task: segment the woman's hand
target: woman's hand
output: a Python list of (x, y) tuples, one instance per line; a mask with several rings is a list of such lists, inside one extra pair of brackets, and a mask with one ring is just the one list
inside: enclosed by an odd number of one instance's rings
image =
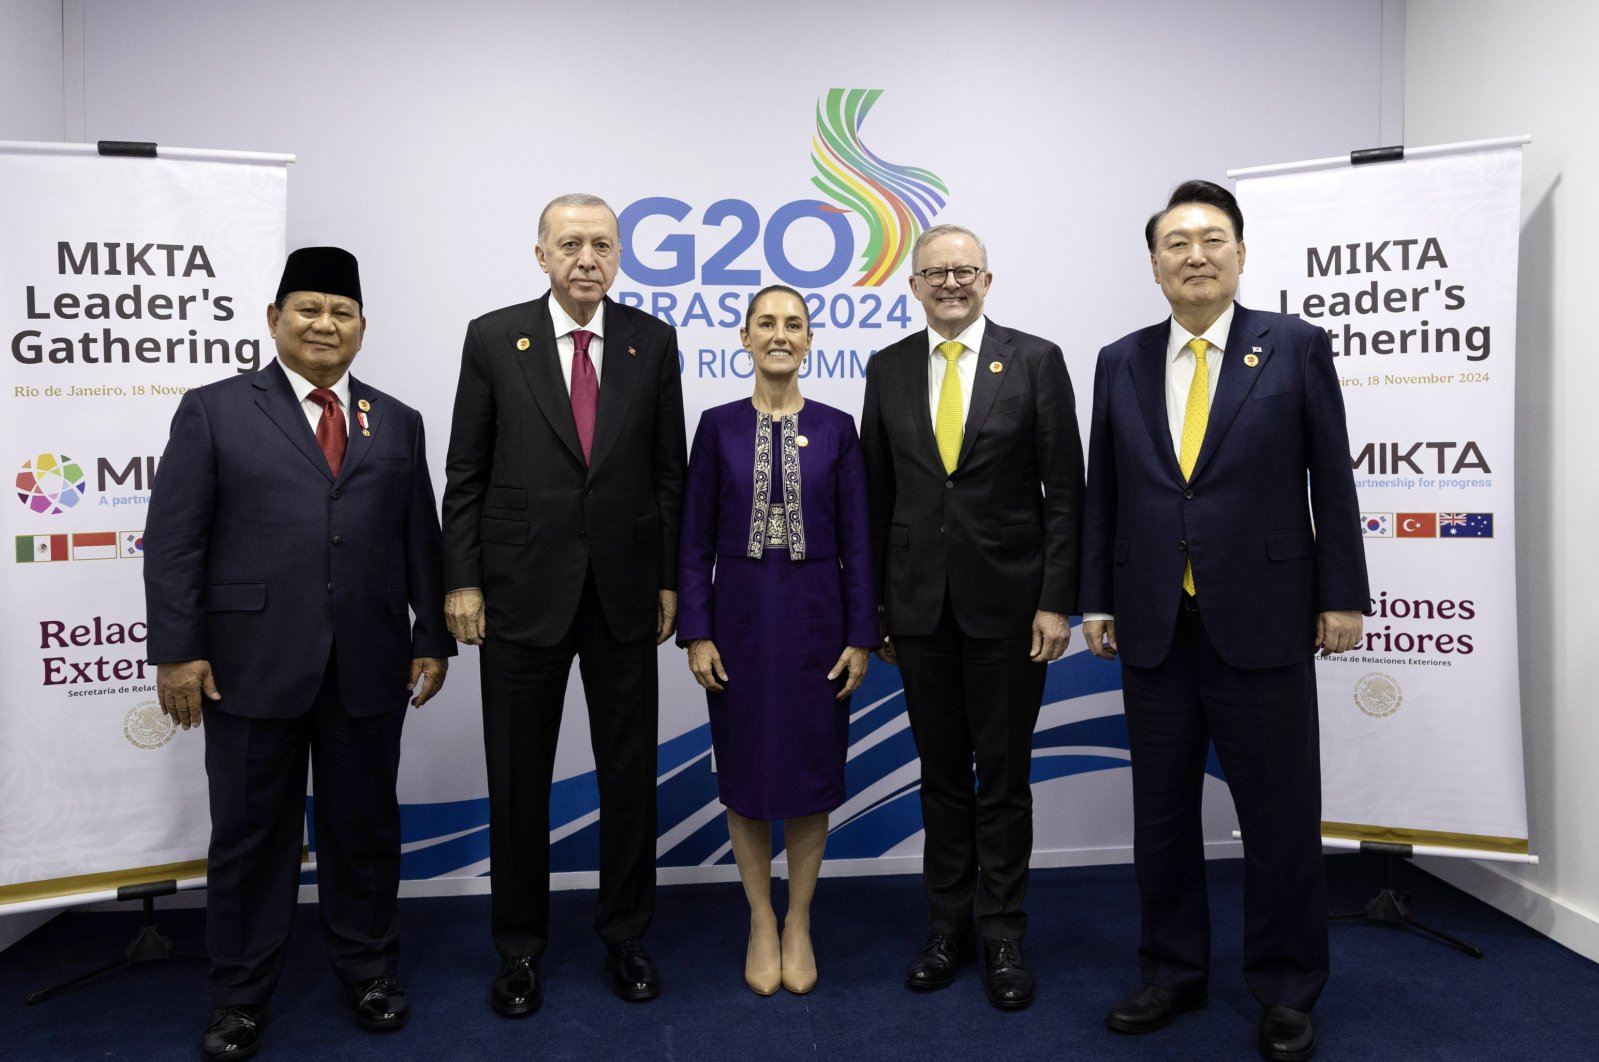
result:
[(847, 700), (863, 681), (867, 671), (869, 660), (869, 651), (864, 647), (846, 646), (833, 669), (828, 673), (828, 680), (834, 680), (842, 674), (847, 675), (844, 686), (836, 696), (837, 701)]
[(728, 678), (718, 651), (713, 641), (707, 638), (691, 640), (687, 645), (688, 663), (694, 678), (701, 687), (711, 692), (722, 692)]

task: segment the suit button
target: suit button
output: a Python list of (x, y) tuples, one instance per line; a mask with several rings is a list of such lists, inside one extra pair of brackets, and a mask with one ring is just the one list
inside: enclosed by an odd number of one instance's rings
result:
[(326, 590), (330, 595), (333, 591), (333, 584), (330, 582), (326, 584)]
[(335, 546), (342, 546), (342, 536), (338, 535), (334, 535), (332, 538), (332, 544)]
[(1184, 489), (1183, 495), (1185, 499), (1191, 499), (1195, 496), (1193, 490), (1189, 489)]
[(946, 526), (941, 525), (939, 529), (939, 534), (946, 534)]
[(337, 489), (331, 492), (330, 496), (332, 500), (338, 500), (340, 497), (340, 493)]
[(592, 495), (593, 491), (592, 488), (586, 487), (583, 492), (585, 496)]
[(1178, 543), (1178, 547), (1179, 551), (1187, 552), (1188, 546), (1186, 540), (1180, 540)]
[(586, 531), (584, 531), (579, 533), (579, 537), (581, 541), (588, 541), (588, 536)]
[(948, 479), (944, 485), (946, 489), (953, 489), (954, 483)]

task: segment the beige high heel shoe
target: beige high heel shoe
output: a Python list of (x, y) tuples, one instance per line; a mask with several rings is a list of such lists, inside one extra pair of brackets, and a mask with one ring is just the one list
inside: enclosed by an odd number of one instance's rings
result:
[(789, 933), (786, 925), (782, 940), (782, 963), (781, 978), (782, 986), (792, 993), (802, 995), (810, 992), (817, 983), (818, 973), (813, 949), (808, 932), (796, 933), (801, 939), (792, 944), (789, 943)]
[(776, 993), (783, 983), (783, 975), (780, 958), (781, 953), (779, 944), (779, 965), (773, 966), (763, 964), (758, 966), (755, 951), (755, 934), (752, 928), (747, 948), (745, 971), (745, 981), (749, 989), (760, 996), (770, 996)]

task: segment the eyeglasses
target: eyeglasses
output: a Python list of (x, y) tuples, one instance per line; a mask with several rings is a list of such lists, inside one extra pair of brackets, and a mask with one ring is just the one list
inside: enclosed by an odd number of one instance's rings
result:
[(952, 268), (934, 267), (915, 272), (913, 275), (920, 277), (928, 284), (935, 287), (944, 285), (947, 277), (952, 273), (957, 284), (964, 287), (972, 283), (983, 270), (977, 267), (966, 265)]

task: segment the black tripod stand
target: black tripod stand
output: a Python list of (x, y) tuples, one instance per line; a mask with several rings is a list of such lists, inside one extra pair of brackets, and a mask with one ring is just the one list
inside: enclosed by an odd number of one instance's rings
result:
[(1410, 896), (1393, 889), (1393, 871), (1395, 860), (1412, 858), (1413, 850), (1410, 845), (1375, 842), (1362, 842), (1360, 852), (1380, 855), (1381, 859), (1381, 888), (1361, 909), (1329, 915), (1332, 920), (1362, 917), (1369, 923), (1390, 925), (1428, 935), (1474, 958), (1484, 958), (1484, 951), (1476, 945), (1418, 921), (1410, 916), (1408, 903)]
[(40, 1003), (116, 970), (147, 962), (176, 957), (202, 959), (206, 956), (176, 950), (172, 941), (158, 929), (154, 915), (154, 897), (177, 892), (175, 879), (121, 887), (117, 891), (117, 900), (142, 900), (143, 923), (120, 958), (113, 959), (95, 968), (52, 986), (37, 991), (25, 997), (24, 1003), (30, 1005)]

